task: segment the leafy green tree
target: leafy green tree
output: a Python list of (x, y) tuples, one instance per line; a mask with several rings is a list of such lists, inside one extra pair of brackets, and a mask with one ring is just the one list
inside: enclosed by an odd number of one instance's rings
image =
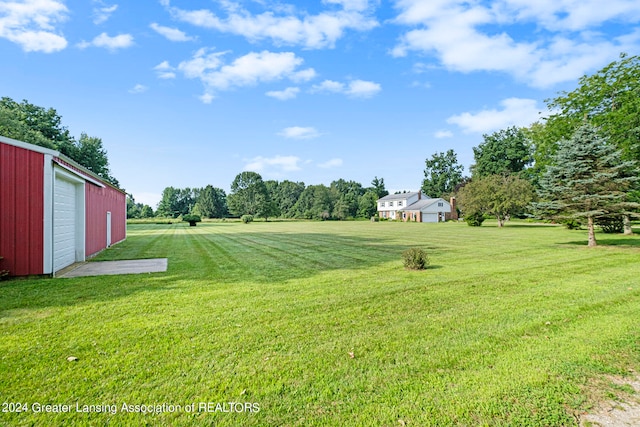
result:
[(212, 185), (208, 185), (200, 191), (197, 201), (198, 207), (202, 216), (209, 218), (224, 218), (228, 212), (226, 201), (226, 193), (222, 189), (214, 187)]
[(288, 218), (292, 218), (296, 216), (294, 207), (305, 188), (305, 184), (302, 182), (293, 182), (288, 180), (284, 180), (278, 184), (275, 198), (274, 199), (278, 207), (281, 216)]
[(118, 182), (110, 173), (108, 158), (101, 139), (96, 137), (89, 137), (86, 133), (82, 133), (76, 145), (76, 152), (74, 160), (86, 167), (88, 169), (116, 186), (120, 186)]
[(624, 161), (622, 152), (600, 135), (595, 127), (589, 124), (585, 124), (578, 128), (570, 140), (559, 141), (557, 152), (540, 182), (539, 196), (542, 201), (535, 204), (539, 216), (555, 219), (586, 219), (588, 231), (588, 246), (597, 246), (594, 228), (595, 220), (616, 214), (625, 215), (635, 215), (633, 210), (639, 208), (640, 204), (629, 201), (629, 192), (636, 187), (639, 179), (639, 173), (635, 161)]
[(377, 201), (379, 198), (376, 192), (369, 190), (367, 190), (363, 196), (359, 199), (358, 206), (358, 217), (363, 218), (370, 218), (377, 214)]
[(88, 169), (115, 186), (119, 186), (117, 180), (110, 175), (109, 164), (106, 151), (103, 146), (100, 138), (88, 137), (86, 133), (81, 134), (80, 140), (76, 142), (66, 127), (62, 125), (62, 117), (52, 108), (47, 109), (32, 104), (25, 100), (19, 103), (8, 97), (2, 97), (0, 101), (0, 134), (12, 138), (59, 151)]
[(330, 189), (323, 184), (307, 186), (300, 196), (294, 208), (297, 218), (314, 219), (329, 219), (333, 210), (333, 199)]
[(447, 198), (452, 194), (455, 188), (462, 180), (462, 174), (464, 167), (458, 164), (457, 157), (455, 151), (451, 149), (444, 153), (440, 152), (432, 155), (432, 158), (425, 161), (426, 167), (424, 171), (425, 178), (422, 184), (422, 191), (429, 196)]
[(128, 219), (133, 218), (140, 218), (141, 216), (141, 210), (140, 205), (136, 203), (134, 198), (132, 194), (127, 194), (126, 197), (127, 217)]
[(231, 185), (231, 192), (228, 197), (228, 204), (230, 212), (238, 217), (247, 214), (257, 216), (262, 216), (262, 210), (268, 211), (268, 209), (264, 209), (264, 204), (270, 202), (267, 188), (262, 178), (257, 172), (246, 171), (237, 175)]
[(555, 98), (546, 101), (550, 110), (557, 112), (547, 119), (547, 127), (556, 137), (551, 147), (544, 147), (549, 154), (554, 155), (558, 142), (563, 138), (569, 139), (575, 130), (588, 118), (589, 123), (598, 128), (602, 135), (622, 151), (624, 159), (640, 161), (640, 56), (628, 56), (622, 53), (619, 60), (611, 63), (592, 75), (582, 77), (577, 88), (570, 92), (562, 92)]
[(355, 218), (357, 216), (359, 207), (358, 203), (360, 197), (364, 194), (365, 190), (360, 183), (353, 181), (347, 181), (343, 179), (339, 179), (332, 182), (330, 186), (334, 206), (333, 207), (332, 216), (337, 219)]
[(140, 216), (142, 218), (151, 218), (155, 216), (153, 209), (149, 205), (145, 204), (141, 207)]
[(159, 203), (156, 211), (158, 216), (164, 217), (177, 218), (180, 214), (180, 208), (179, 204), (180, 190), (176, 188), (172, 187), (166, 187), (163, 191), (161, 200)]
[(377, 194), (377, 199), (379, 199), (389, 194), (389, 193), (386, 189), (384, 181), (384, 178), (379, 178), (375, 176), (371, 183), (373, 191)]
[(515, 127), (511, 127), (488, 135), (483, 135), (484, 142), (477, 147), (473, 148), (475, 164), (471, 166), (471, 170), (473, 178), (485, 177), (491, 175), (497, 175), (522, 172), (532, 161), (532, 156), (530, 144), (526, 133), (523, 129)]
[(521, 213), (533, 200), (535, 193), (532, 185), (526, 180), (514, 175), (504, 174), (506, 175), (491, 175), (475, 179), (465, 185), (458, 194), (457, 198), (465, 217), (481, 214), (489, 214), (495, 216), (499, 227), (503, 226), (506, 219), (513, 215)]
[[(8, 97), (2, 97), (0, 100), (0, 108), (4, 110), (12, 117), (16, 120), (25, 124), (28, 128), (44, 137), (49, 143), (45, 145), (48, 148), (53, 148), (74, 159), (75, 160), (76, 149), (75, 142), (73, 138), (66, 127), (62, 125), (62, 117), (52, 108), (46, 109), (30, 103), (26, 100), (19, 103)], [(40, 141), (24, 141), (37, 144)]]

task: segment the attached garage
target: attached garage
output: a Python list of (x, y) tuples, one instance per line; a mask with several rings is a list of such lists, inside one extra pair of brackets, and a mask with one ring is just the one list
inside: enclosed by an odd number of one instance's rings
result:
[(413, 221), (425, 223), (433, 223), (444, 222), (447, 214), (451, 212), (451, 204), (443, 199), (441, 198), (421, 198), (421, 199), (407, 207), (400, 209), (402, 213), (404, 221)]
[(438, 219), (438, 213), (423, 213), (421, 216), (422, 222), (430, 223), (439, 222)]
[(0, 270), (8, 270), (11, 276), (54, 274), (63, 268), (92, 256), (114, 243), (124, 240), (126, 236), (126, 194), (60, 153), (52, 150), (0, 136), (0, 257)]

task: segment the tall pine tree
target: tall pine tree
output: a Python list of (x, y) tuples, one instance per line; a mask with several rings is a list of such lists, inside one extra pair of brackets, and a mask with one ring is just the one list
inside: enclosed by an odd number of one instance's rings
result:
[(540, 216), (556, 219), (586, 219), (588, 228), (588, 246), (597, 246), (594, 229), (595, 220), (613, 215), (635, 215), (632, 211), (637, 210), (640, 204), (628, 201), (628, 192), (638, 184), (639, 174), (635, 161), (622, 161), (622, 152), (599, 135), (595, 127), (585, 124), (577, 129), (570, 140), (562, 140), (558, 146), (558, 150), (546, 172), (540, 181), (539, 197), (542, 201), (535, 204)]

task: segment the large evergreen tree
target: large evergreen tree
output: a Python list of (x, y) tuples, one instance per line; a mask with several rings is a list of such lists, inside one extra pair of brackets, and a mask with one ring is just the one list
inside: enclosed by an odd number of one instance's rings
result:
[(635, 161), (623, 161), (621, 150), (600, 135), (595, 127), (589, 124), (584, 124), (576, 130), (571, 139), (559, 141), (557, 151), (540, 182), (539, 194), (542, 201), (535, 204), (540, 216), (556, 219), (586, 219), (588, 228), (588, 246), (597, 246), (594, 229), (595, 220), (613, 215), (631, 215), (640, 205), (629, 201), (628, 192), (637, 185), (639, 174)]

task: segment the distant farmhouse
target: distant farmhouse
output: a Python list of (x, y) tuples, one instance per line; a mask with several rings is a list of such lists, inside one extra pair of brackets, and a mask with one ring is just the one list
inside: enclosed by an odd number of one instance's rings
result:
[(378, 216), (381, 218), (396, 220), (432, 223), (443, 222), (450, 219), (458, 219), (455, 207), (455, 198), (452, 197), (449, 202), (441, 198), (430, 198), (420, 191), (388, 195), (378, 200), (377, 203)]

